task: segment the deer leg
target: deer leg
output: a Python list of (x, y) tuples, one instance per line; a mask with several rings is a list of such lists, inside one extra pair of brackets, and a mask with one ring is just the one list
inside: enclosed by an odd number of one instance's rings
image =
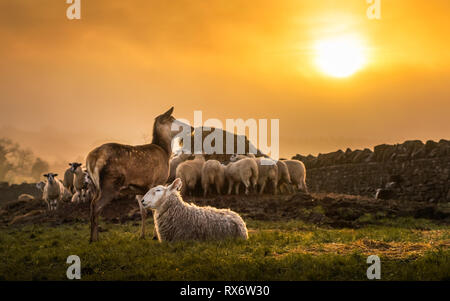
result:
[(155, 224), (154, 227), (153, 231), (153, 235), (152, 239), (154, 240), (158, 240), (157, 232), (156, 229), (155, 216), (155, 212), (156, 211), (152, 210), (153, 219)]
[(102, 209), (109, 203), (113, 200), (115, 196), (113, 187), (106, 187), (98, 193), (98, 197), (91, 202), (90, 211), (91, 234), (90, 242), (98, 241), (98, 225), (99, 215)]
[(145, 238), (145, 225), (147, 214), (147, 210), (143, 207), (142, 202), (143, 196), (141, 195), (136, 195), (136, 199), (138, 203), (140, 209), (141, 217), (141, 229), (140, 238), (143, 239)]

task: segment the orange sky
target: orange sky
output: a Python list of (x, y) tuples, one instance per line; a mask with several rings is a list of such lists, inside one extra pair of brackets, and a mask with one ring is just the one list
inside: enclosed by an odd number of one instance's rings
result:
[[(0, 0), (0, 136), (9, 136), (48, 159), (69, 161), (84, 157), (91, 148), (109, 140), (139, 145), (151, 136), (153, 117), (175, 105), (175, 117), (193, 119), (193, 110), (203, 110), (203, 118), (256, 118), (280, 118), (280, 156), (334, 151), (340, 148), (371, 147), (380, 143), (397, 143), (409, 139), (431, 139), (450, 138), (450, 22), (448, 15), (450, 4), (449, 0), (382, 0), (382, 20), (369, 20), (366, 15), (367, 1), (296, 0), (258, 1), (186, 0), (82, 1), (82, 20), (70, 21), (66, 19), (64, 0)], [(314, 42), (341, 34), (358, 34), (365, 42), (369, 62), (364, 69), (350, 77), (342, 79), (331, 78), (319, 72), (314, 64)]]

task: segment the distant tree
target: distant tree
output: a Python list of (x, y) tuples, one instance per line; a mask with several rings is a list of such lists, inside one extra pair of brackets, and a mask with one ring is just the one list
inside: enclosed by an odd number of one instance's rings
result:
[(42, 175), (43, 174), (49, 171), (49, 164), (45, 161), (38, 157), (35, 161), (31, 169), (31, 176), (35, 181), (39, 181)]
[(11, 151), (13, 144), (11, 140), (2, 138), (1, 140), (0, 138), (0, 181), (5, 181), (8, 171), (12, 168), (12, 164), (8, 161), (8, 155)]
[(31, 174), (32, 165), (34, 161), (34, 156), (31, 150), (25, 149), (20, 148), (19, 144), (12, 142), (10, 139), (0, 138), (0, 181), (4, 181), (15, 182), (22, 180), (29, 179)]

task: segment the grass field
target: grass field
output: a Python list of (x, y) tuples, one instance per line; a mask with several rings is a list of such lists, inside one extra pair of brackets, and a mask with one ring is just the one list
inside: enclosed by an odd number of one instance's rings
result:
[[(393, 220), (384, 220), (381, 225), (369, 226), (358, 229), (334, 229), (322, 228), (298, 221), (278, 222), (247, 221), (250, 237), (248, 241), (158, 243), (150, 238), (143, 240), (138, 239), (139, 224), (132, 222), (122, 225), (102, 223), (103, 229), (100, 243), (88, 244), (88, 225), (84, 223), (69, 224), (56, 227), (41, 225), (0, 228), (0, 280), (66, 280), (66, 258), (73, 253), (81, 258), (82, 280), (367, 280), (366, 271), (369, 265), (366, 261), (368, 255), (378, 255), (381, 260), (381, 280), (450, 280), (450, 227), (440, 226), (423, 219), (402, 218)], [(148, 221), (148, 229), (152, 228), (152, 222)]]

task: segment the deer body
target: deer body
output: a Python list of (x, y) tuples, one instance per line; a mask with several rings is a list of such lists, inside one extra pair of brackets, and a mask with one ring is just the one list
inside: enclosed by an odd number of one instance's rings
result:
[[(98, 217), (102, 209), (110, 202), (117, 197), (127, 195), (133, 195), (138, 198), (154, 186), (165, 184), (167, 180), (169, 172), (169, 159), (172, 153), (171, 144), (171, 140), (179, 131), (172, 131), (172, 123), (176, 122), (175, 118), (172, 116), (173, 108), (155, 119), (153, 130), (153, 139), (151, 144), (135, 146), (112, 143), (105, 144), (97, 148), (90, 152), (86, 160), (86, 164), (89, 175), (95, 186), (95, 196), (91, 202), (90, 216), (91, 222), (91, 242), (98, 240)], [(144, 236), (144, 227), (146, 216), (146, 210), (141, 206), (141, 202), (138, 199), (142, 218), (141, 232), (141, 236)]]

